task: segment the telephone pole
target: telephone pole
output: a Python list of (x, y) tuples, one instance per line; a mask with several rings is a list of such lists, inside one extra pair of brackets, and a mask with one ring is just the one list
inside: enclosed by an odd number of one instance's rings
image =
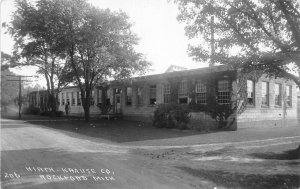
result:
[(22, 99), (22, 82), (25, 81), (29, 81), (27, 80), (22, 80), (22, 78), (29, 77), (34, 77), (32, 76), (13, 75), (8, 75), (6, 76), (14, 77), (18, 77), (18, 79), (12, 80), (6, 80), (9, 81), (18, 81), (19, 83), (19, 97), (18, 101), (19, 109), (19, 119), (21, 119), (21, 115)]
[(211, 29), (211, 42), (210, 40), (211, 46), (211, 51), (210, 62), (209, 66), (212, 67), (214, 66), (215, 62), (214, 58), (215, 50), (215, 46), (214, 31), (214, 16), (211, 16), (210, 31)]

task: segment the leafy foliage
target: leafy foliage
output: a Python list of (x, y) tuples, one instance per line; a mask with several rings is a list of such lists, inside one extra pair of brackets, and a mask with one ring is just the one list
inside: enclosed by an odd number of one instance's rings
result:
[(16, 7), (17, 9), (14, 13), (13, 19), (9, 25), (7, 25), (9, 31), (14, 38), (15, 42), (14, 49), (14, 55), (11, 59), (12, 61), (11, 67), (18, 66), (25, 66), (32, 65), (38, 67), (38, 73), (43, 75), (45, 77), (47, 84), (47, 89), (49, 96), (49, 104), (51, 105), (52, 111), (56, 111), (56, 101), (57, 94), (61, 87), (70, 82), (70, 80), (64, 72), (64, 63), (63, 59), (67, 56), (63, 50), (60, 42), (61, 37), (58, 31), (60, 27), (60, 22), (58, 22), (59, 16), (57, 12), (59, 5), (56, 1), (38, 1), (34, 4), (24, 0), (16, 0)]
[(164, 128), (162, 127), (171, 128), (186, 129), (188, 128), (188, 124), (190, 121), (189, 112), (188, 108), (181, 105), (175, 104), (160, 104), (154, 112), (153, 124), (155, 127)]
[(112, 104), (111, 104), (109, 99), (108, 98), (107, 94), (108, 86), (103, 86), (101, 89), (102, 94), (101, 95), (101, 99), (102, 97), (101, 102), (103, 103), (98, 103), (97, 106), (100, 110), (102, 115), (103, 113), (104, 115), (109, 113), (110, 112), (112, 108)]
[(22, 57), (26, 59), (26, 64), (32, 64), (40, 67), (40, 73), (44, 74), (46, 79), (49, 92), (52, 97), (48, 99), (55, 99), (54, 92), (55, 78), (57, 81), (58, 89), (66, 83), (71, 81), (78, 85), (81, 91), (82, 104), (85, 112), (85, 117), (88, 122), (89, 118), (89, 113), (91, 93), (95, 85), (110, 78), (118, 79), (128, 77), (135, 73), (143, 73), (149, 65), (142, 54), (135, 52), (134, 46), (137, 44), (138, 40), (136, 35), (132, 33), (128, 16), (123, 12), (113, 12), (108, 9), (104, 10), (95, 7), (91, 5), (85, 0), (37, 0), (34, 5), (24, 0), (17, 0), (17, 7), (10, 31), (14, 36), (16, 43), (15, 57), (20, 58)]
[[(289, 72), (291, 71), (300, 72), (300, 2), (297, 0), (233, 0), (215, 0), (207, 1), (201, 0), (197, 1), (189, 0), (175, 0), (178, 4), (180, 12), (177, 20), (186, 23), (186, 34), (189, 38), (201, 41), (199, 45), (189, 46), (189, 53), (196, 61), (209, 61), (224, 64), (232, 64), (239, 67), (243, 67), (245, 71), (262, 70), (271, 76), (286, 77), (295, 81), (300, 87), (300, 82), (299, 78)], [(211, 48), (212, 32), (214, 35), (214, 50)], [(215, 19), (212, 27), (211, 18)], [(294, 65), (292, 67), (288, 66), (290, 64)]]
[(83, 0), (56, 0), (60, 5), (59, 9), (60, 13), (59, 22), (63, 23), (59, 31), (61, 36), (64, 36), (62, 40), (62, 44), (67, 55), (67, 66), (73, 76), (81, 91), (81, 97), (85, 113), (85, 118), (88, 122), (89, 116), (89, 111), (91, 92), (95, 85), (110, 78), (118, 79), (128, 77), (137, 72), (143, 73), (146, 69), (149, 63), (145, 61), (143, 55), (135, 52), (134, 47), (137, 43), (137, 36), (131, 32), (131, 24), (128, 19), (128, 16), (123, 12), (113, 12), (108, 9), (104, 10), (94, 7)]
[(26, 114), (35, 115), (39, 115), (41, 111), (40, 112), (40, 108), (36, 107), (35, 107), (31, 105), (31, 106), (28, 107), (23, 110), (23, 113)]
[(1, 105), (2, 107), (6, 106), (11, 103), (17, 98), (18, 98), (18, 94), (19, 88), (18, 82), (12, 82), (7, 80), (14, 79), (16, 78), (7, 75), (15, 75), (7, 69), (3, 69), (5, 70), (1, 70)]

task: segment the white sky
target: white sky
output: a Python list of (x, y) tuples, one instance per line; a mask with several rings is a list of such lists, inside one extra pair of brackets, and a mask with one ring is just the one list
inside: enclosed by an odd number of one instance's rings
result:
[[(136, 48), (138, 52), (145, 54), (148, 61), (152, 62), (152, 70), (149, 74), (162, 73), (172, 64), (188, 68), (195, 68), (208, 66), (206, 64), (194, 62), (187, 54), (188, 39), (184, 34), (184, 26), (177, 21), (176, 17), (178, 13), (177, 6), (167, 0), (89, 0), (90, 3), (100, 8), (108, 8), (112, 10), (122, 10), (128, 14), (132, 23), (134, 23), (132, 30), (137, 34), (140, 39), (139, 44)], [(15, 10), (13, 0), (1, 0), (1, 22), (9, 22), (11, 13)], [(12, 38), (1, 30), (1, 50), (11, 55), (13, 43)], [(28, 75), (33, 75), (34, 73), (33, 69), (27, 70), (23, 70), (15, 71), (19, 74)]]

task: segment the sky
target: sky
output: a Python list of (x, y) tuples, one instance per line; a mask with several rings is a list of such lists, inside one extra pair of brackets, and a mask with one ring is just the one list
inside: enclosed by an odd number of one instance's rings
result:
[[(136, 48), (137, 52), (142, 53), (146, 56), (146, 59), (152, 63), (151, 70), (148, 74), (153, 74), (162, 73), (171, 65), (176, 65), (190, 69), (208, 66), (203, 63), (195, 62), (188, 56), (187, 51), (189, 41), (184, 32), (184, 25), (175, 20), (179, 12), (178, 11), (177, 6), (170, 1), (166, 0), (87, 0), (92, 4), (97, 7), (105, 9), (108, 8), (115, 11), (121, 10), (129, 14), (130, 20), (133, 24), (132, 31), (137, 34), (140, 40), (138, 45)], [(10, 16), (15, 9), (13, 0), (1, 0), (1, 22), (9, 22)], [(1, 30), (1, 50), (9, 54), (12, 52), (13, 42), (12, 38)], [(35, 74), (33, 68), (28, 69), (14, 70), (17, 74), (30, 75)]]

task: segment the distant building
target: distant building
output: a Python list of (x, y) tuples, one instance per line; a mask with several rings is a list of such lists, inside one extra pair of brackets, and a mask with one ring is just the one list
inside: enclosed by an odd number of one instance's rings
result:
[[(232, 104), (237, 102), (237, 85), (239, 81), (237, 77), (239, 71), (230, 68), (226, 66), (216, 66), (212, 67), (171, 72), (170, 69), (167, 73), (132, 78), (128, 80), (107, 82), (108, 88), (106, 92), (107, 99), (103, 99), (103, 92), (101, 86), (96, 87), (92, 93), (91, 114), (97, 116), (101, 113), (96, 104), (109, 101), (112, 106), (111, 113), (122, 113), (124, 118), (133, 120), (144, 121), (151, 121), (154, 111), (158, 104), (162, 104), (175, 103), (185, 105), (195, 104), (197, 106), (205, 106), (209, 104), (208, 98), (213, 97), (219, 104), (231, 106)], [(230, 118), (235, 120), (235, 123), (238, 128), (250, 127), (279, 126), (286, 126), (297, 125), (297, 92), (295, 83), (289, 80), (280, 78), (268, 78), (263, 76), (256, 81), (249, 78), (247, 80), (247, 100), (248, 104), (245, 111), (241, 114)], [(83, 115), (83, 109), (81, 105), (80, 92), (77, 87), (70, 87), (62, 90), (59, 96), (59, 109), (64, 111), (64, 104), (70, 101), (71, 109), (71, 114)], [(200, 111), (191, 111), (191, 125), (205, 125), (208, 127), (215, 127), (217, 122), (208, 115)]]

